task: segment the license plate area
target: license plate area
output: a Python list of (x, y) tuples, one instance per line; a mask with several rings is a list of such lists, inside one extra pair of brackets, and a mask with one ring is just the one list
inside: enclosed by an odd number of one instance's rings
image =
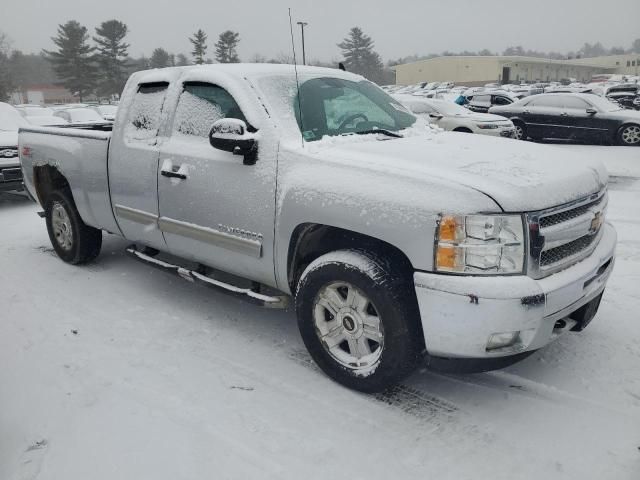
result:
[(575, 326), (570, 331), (577, 332), (584, 330), (594, 318), (598, 310), (602, 298), (603, 292), (596, 297), (569, 315), (569, 318), (577, 322)]

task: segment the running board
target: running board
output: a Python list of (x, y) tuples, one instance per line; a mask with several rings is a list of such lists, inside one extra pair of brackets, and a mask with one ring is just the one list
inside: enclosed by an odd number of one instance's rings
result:
[(173, 273), (190, 282), (195, 283), (200, 283), (233, 296), (240, 297), (250, 302), (267, 308), (282, 309), (286, 308), (288, 304), (288, 297), (284, 295), (280, 296), (270, 296), (259, 293), (249, 288), (244, 288), (214, 279), (196, 271), (187, 269), (155, 258), (140, 251), (134, 245), (126, 249), (127, 253), (137, 260), (145, 262), (160, 269)]

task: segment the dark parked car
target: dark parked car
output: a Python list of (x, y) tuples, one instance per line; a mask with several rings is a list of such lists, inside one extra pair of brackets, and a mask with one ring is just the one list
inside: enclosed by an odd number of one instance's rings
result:
[(640, 102), (636, 102), (640, 97), (637, 93), (631, 92), (620, 91), (607, 94), (606, 98), (609, 100), (618, 104), (623, 108), (630, 109), (640, 109)]
[(622, 109), (617, 105), (601, 97), (591, 94), (542, 94), (523, 99), (510, 105), (490, 108), (490, 112), (510, 118), (514, 124), (516, 131), (515, 138), (530, 138), (537, 140), (545, 138), (595, 142), (612, 142), (622, 145), (635, 146), (640, 145), (640, 112)]
[(506, 93), (494, 92), (480, 92), (467, 98), (468, 102), (465, 106), (472, 111), (482, 113), (488, 113), (489, 109), (494, 106), (499, 106), (508, 105), (514, 102), (516, 100)]

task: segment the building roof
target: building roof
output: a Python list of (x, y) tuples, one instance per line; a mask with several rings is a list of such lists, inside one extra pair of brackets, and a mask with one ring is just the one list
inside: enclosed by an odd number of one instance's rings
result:
[[(513, 63), (517, 62), (522, 63), (550, 64), (557, 65), (564, 65), (574, 67), (576, 66), (588, 68), (596, 68), (600, 69), (612, 68), (614, 67), (604, 67), (600, 64), (585, 62), (575, 62), (572, 60), (560, 60), (537, 57), (519, 56), (515, 55), (511, 56), (463, 56), (449, 55), (447, 56), (440, 56), (399, 65), (394, 66), (393, 68), (400, 67), (404, 65), (408, 65), (420, 63), (425, 63), (445, 58), (448, 59), (457, 59), (461, 60), (472, 59), (492, 59), (504, 63)], [(588, 59), (579, 59), (583, 61)]]

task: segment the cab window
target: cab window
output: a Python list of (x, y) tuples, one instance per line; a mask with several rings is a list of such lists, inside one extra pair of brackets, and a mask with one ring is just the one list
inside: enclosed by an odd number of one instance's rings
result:
[(223, 118), (232, 118), (246, 121), (245, 117), (234, 98), (223, 88), (216, 85), (199, 82), (189, 82), (184, 84), (176, 110), (174, 124), (174, 132), (179, 134), (207, 138), (213, 124)]
[(131, 104), (128, 121), (125, 130), (125, 135), (128, 140), (146, 140), (151, 139), (157, 136), (160, 124), (162, 108), (168, 86), (168, 82), (159, 82), (155, 83), (140, 84)]

